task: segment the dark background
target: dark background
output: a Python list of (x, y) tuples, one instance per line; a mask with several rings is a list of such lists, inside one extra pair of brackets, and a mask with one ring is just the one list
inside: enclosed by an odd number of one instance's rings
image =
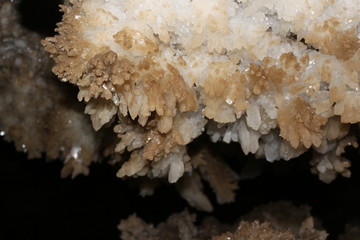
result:
[[(118, 239), (119, 233), (116, 227), (121, 219), (125, 218), (135, 212), (146, 221), (157, 223), (166, 219), (171, 213), (178, 212), (187, 207), (186, 203), (180, 198), (172, 186), (164, 186), (157, 189), (154, 196), (143, 198), (139, 196), (137, 190), (129, 188), (127, 181), (116, 178), (116, 169), (105, 163), (99, 163), (91, 165), (90, 176), (80, 176), (74, 179), (60, 179), (60, 172), (62, 165), (61, 161), (48, 162), (44, 159), (26, 160), (26, 153), (19, 153), (15, 151), (13, 144), (5, 142), (0, 138), (0, 235), (6, 237), (1, 239)], [(221, 206), (216, 205), (213, 214), (223, 222), (234, 223), (240, 215), (248, 212), (257, 206), (278, 200), (291, 200), (295, 205), (306, 204), (312, 206), (312, 214), (321, 220), (325, 228), (331, 235), (330, 239), (336, 239), (339, 233), (344, 232), (345, 222), (360, 218), (360, 165), (358, 161), (358, 150), (350, 149), (348, 156), (352, 161), (352, 179), (346, 179), (339, 176), (332, 184), (325, 184), (318, 180), (317, 176), (310, 174), (308, 162), (311, 155), (307, 154), (298, 159), (294, 159), (288, 162), (282, 161), (271, 164), (263, 162), (264, 169), (262, 175), (252, 180), (244, 180), (240, 182), (235, 203)], [(60, 21), (61, 16), (58, 10), (59, 1), (51, 0), (22, 0), (19, 8), (24, 26), (45, 36), (53, 35), (56, 22)], [(242, 154), (231, 154), (235, 148), (238, 152), (240, 147), (236, 144), (228, 145), (220, 144), (216, 147), (227, 153), (224, 157), (234, 170), (239, 172), (245, 162), (253, 160), (251, 155), (246, 159)], [(214, 196), (211, 191), (207, 190), (214, 204)], [(208, 214), (199, 213), (200, 219)]]
[[(119, 232), (116, 227), (120, 221), (134, 212), (145, 220), (156, 224), (165, 220), (171, 213), (178, 212), (187, 207), (186, 203), (180, 198), (172, 186), (163, 186), (156, 190), (154, 196), (143, 198), (139, 196), (137, 190), (129, 188), (127, 181), (116, 178), (116, 169), (105, 163), (93, 164), (90, 169), (90, 176), (78, 176), (74, 179), (60, 179), (60, 172), (62, 165), (61, 161), (48, 162), (44, 159), (27, 160), (26, 154), (15, 152), (13, 145), (0, 141), (0, 177), (1, 200), (0, 208), (0, 231), (13, 239), (118, 239)], [(296, 205), (307, 204), (312, 207), (312, 214), (321, 220), (325, 228), (331, 235), (330, 239), (336, 239), (337, 235), (342, 232), (347, 221), (357, 219), (360, 215), (360, 186), (359, 181), (360, 171), (356, 156), (353, 160), (352, 178), (348, 179), (339, 176), (332, 184), (326, 184), (319, 181), (316, 176), (309, 173), (309, 167), (306, 160), (309, 156), (305, 154), (301, 159), (293, 159), (288, 162), (282, 161), (270, 164), (264, 161), (264, 169), (262, 175), (252, 180), (244, 180), (240, 182), (235, 204), (215, 205), (215, 210), (212, 214), (222, 221), (233, 224), (241, 215), (251, 211), (254, 207), (274, 201), (281, 200), (290, 200)], [(239, 166), (244, 160), (237, 159), (233, 156), (226, 156), (230, 165)], [(211, 190), (206, 190), (213, 203), (215, 198)], [(236, 148), (235, 143), (228, 146), (221, 144), (217, 147)], [(203, 213), (198, 213), (200, 219), (209, 214)], [(351, 150), (352, 154), (357, 155), (356, 150)]]

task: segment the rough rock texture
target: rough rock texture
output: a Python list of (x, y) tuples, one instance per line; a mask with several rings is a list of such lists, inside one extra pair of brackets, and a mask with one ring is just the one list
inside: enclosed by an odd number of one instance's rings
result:
[(97, 161), (100, 153), (101, 133), (96, 133), (92, 130), (91, 123), (83, 113), (84, 107), (79, 103), (73, 101), (74, 89), (59, 82), (51, 73), (51, 60), (40, 44), (41, 37), (37, 34), (23, 28), (19, 23), (19, 18), (16, 8), (19, 1), (0, 1), (0, 8), (0, 101), (0, 134), (8, 141), (14, 142), (18, 151), (28, 152), (28, 158), (40, 158), (44, 152), (47, 159), (63, 159), (64, 165), (62, 172), (63, 176), (83, 174), (88, 174), (88, 166), (93, 161)]
[(321, 240), (325, 240), (328, 235), (326, 231), (318, 230), (317, 229), (321, 228), (319, 223), (311, 216), (310, 211), (310, 207), (305, 205), (298, 207), (295, 206), (289, 202), (285, 201), (280, 201), (278, 202), (272, 203), (256, 208), (243, 219), (250, 221), (254, 221), (269, 222), (273, 228), (279, 230), (284, 231), (289, 230), (293, 234), (296, 239), (309, 240), (314, 239)]
[(295, 237), (289, 232), (283, 232), (272, 229), (269, 225), (269, 223), (265, 223), (261, 224), (257, 221), (251, 222), (244, 222), (242, 221), (234, 233), (227, 232), (217, 236), (210, 238), (213, 240), (295, 240)]
[(164, 222), (156, 226), (146, 223), (140, 218), (135, 215), (131, 215), (128, 219), (121, 221), (118, 227), (121, 233), (120, 239), (124, 240), (148, 239), (155, 240), (159, 239), (188, 240), (203, 240), (207, 239), (218, 240), (309, 240), (325, 240), (328, 234), (314, 226), (314, 219), (309, 213), (310, 208), (306, 206), (296, 207), (289, 202), (276, 202), (257, 208), (247, 216), (243, 217), (239, 224), (234, 226), (223, 224), (212, 218), (205, 218), (203, 222), (199, 225), (195, 225), (195, 215), (185, 211), (179, 214), (173, 214)]

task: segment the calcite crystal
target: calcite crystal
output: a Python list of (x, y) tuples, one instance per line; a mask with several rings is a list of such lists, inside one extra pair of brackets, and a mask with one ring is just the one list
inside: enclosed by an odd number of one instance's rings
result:
[[(339, 174), (349, 178), (351, 162), (343, 156), (347, 146), (358, 148), (357, 135), (360, 119), (360, 6), (356, 1), (346, 0), (315, 1), (254, 0), (248, 1), (218, 0), (64, 0), (61, 9), (63, 17), (56, 30), (56, 36), (44, 38), (21, 25), (16, 7), (20, 0), (0, 0), (0, 134), (5, 140), (14, 142), (17, 150), (27, 152), (29, 158), (61, 159), (64, 163), (62, 177), (87, 174), (91, 162), (106, 161), (119, 168), (117, 174), (119, 178), (136, 177), (141, 196), (153, 195), (155, 187), (166, 182), (173, 183), (178, 193), (194, 209), (211, 212), (214, 208), (208, 189), (215, 191), (213, 197), (219, 205), (235, 201), (239, 179), (253, 176), (255, 172), (234, 171), (207, 140), (214, 142), (239, 143), (237, 151), (273, 162), (280, 159), (289, 160), (309, 151), (311, 172), (318, 175), (323, 182), (330, 183)], [(236, 227), (221, 223), (213, 218), (206, 218), (200, 225), (196, 221), (196, 216), (188, 211), (170, 216), (167, 221), (156, 226), (145, 222), (135, 214), (120, 222), (121, 239), (210, 239), (217, 240), (240, 239), (326, 239), (327, 233), (319, 227), (317, 219), (311, 215), (308, 207), (295, 207), (286, 201), (257, 208), (249, 214), (241, 216)], [(341, 239), (351, 239), (358, 233), (358, 227), (350, 223)], [(53, 79), (50, 67), (59, 79)]]
[(195, 163), (189, 157), (186, 146), (203, 133), (208, 134), (212, 141), (239, 142), (245, 154), (252, 153), (269, 161), (294, 158), (308, 150), (314, 151), (313, 170), (326, 182), (332, 181), (338, 173), (350, 177), (349, 162), (341, 156), (345, 145), (357, 146), (356, 139), (349, 130), (350, 125), (360, 122), (359, 85), (360, 53), (359, 31), (360, 5), (351, 0), (318, 1), (306, 0), (291, 2), (276, 0), (264, 1), (202, 0), (184, 1), (162, 0), (123, 0), (71, 0), (62, 7), (63, 19), (57, 29), (58, 35), (46, 38), (42, 43), (56, 63), (53, 71), (61, 80), (79, 86), (78, 99), (86, 102), (86, 112), (90, 115), (94, 129), (98, 130), (108, 123), (115, 121), (114, 133), (120, 139), (114, 151), (121, 154), (125, 151), (131, 152), (131, 158), (121, 166), (118, 177), (133, 176), (168, 177), (169, 182), (174, 183), (185, 173), (191, 173)]
[(135, 215), (129, 216), (126, 220), (122, 220), (118, 227), (121, 232), (120, 238), (124, 240), (146, 239), (151, 240), (171, 239), (174, 240), (209, 240), (207, 239), (216, 240), (325, 240), (328, 235), (326, 231), (320, 230), (318, 226), (315, 226), (314, 219), (310, 214), (310, 209), (306, 206), (296, 207), (289, 202), (281, 201), (262, 206), (256, 209), (240, 220), (241, 221), (233, 226), (221, 223), (215, 219), (210, 217), (206, 218), (199, 224), (195, 224), (196, 214), (191, 214), (186, 210), (181, 213), (176, 213), (172, 215), (165, 221), (156, 226), (147, 223)]

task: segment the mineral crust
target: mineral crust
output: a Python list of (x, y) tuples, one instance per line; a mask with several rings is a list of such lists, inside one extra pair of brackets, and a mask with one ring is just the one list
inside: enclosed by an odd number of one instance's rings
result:
[(291, 159), (307, 151), (313, 151), (312, 172), (319, 174), (321, 180), (331, 182), (338, 173), (346, 177), (350, 176), (350, 162), (341, 156), (346, 145), (357, 147), (356, 138), (349, 130), (350, 126), (360, 121), (360, 93), (359, 89), (360, 47), (359, 37), (360, 5), (350, 0), (317, 1), (307, 0), (292, 2), (277, 0), (264, 1), (202, 0), (185, 1), (165, 0), (87, 0), (72, 0), (62, 7), (63, 19), (56, 30), (58, 35), (46, 38), (42, 43), (55, 61), (54, 73), (63, 81), (76, 85), (79, 89), (78, 99), (86, 103), (85, 112), (90, 115), (94, 129), (98, 130), (111, 121), (115, 121), (114, 133), (119, 139), (114, 151), (120, 154), (126, 151), (132, 152), (130, 159), (122, 165), (117, 175), (121, 177), (129, 176), (168, 177), (169, 182), (173, 183), (186, 173), (191, 173), (194, 166), (186, 146), (203, 133), (209, 135), (212, 141), (239, 142), (244, 154), (252, 153), (271, 162), (280, 159)]

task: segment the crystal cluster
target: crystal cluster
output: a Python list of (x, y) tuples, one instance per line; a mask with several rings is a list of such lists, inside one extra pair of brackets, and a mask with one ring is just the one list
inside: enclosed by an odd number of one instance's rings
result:
[(57, 29), (58, 35), (46, 38), (42, 43), (56, 63), (53, 71), (61, 80), (78, 86), (78, 100), (87, 102), (85, 112), (90, 115), (94, 129), (99, 130), (105, 125), (115, 122), (114, 133), (119, 138), (114, 153), (132, 152), (130, 159), (124, 163), (118, 172), (119, 177), (129, 176), (168, 177), (169, 182), (174, 183), (186, 172), (191, 173), (195, 166), (187, 151), (187, 145), (203, 133), (209, 135), (212, 141), (239, 142), (244, 154), (252, 153), (271, 162), (280, 159), (291, 159), (309, 150), (313, 151), (312, 171), (319, 174), (321, 180), (331, 182), (339, 172), (348, 178), (350, 162), (341, 156), (346, 145), (357, 147), (356, 138), (351, 134), (350, 125), (360, 122), (360, 93), (359, 89), (360, 47), (359, 37), (360, 5), (350, 0), (327, 1), (303, 0), (296, 3), (278, 0), (264, 1), (202, 0), (184, 1), (162, 0), (123, 0), (72, 0), (62, 8), (63, 18)]

